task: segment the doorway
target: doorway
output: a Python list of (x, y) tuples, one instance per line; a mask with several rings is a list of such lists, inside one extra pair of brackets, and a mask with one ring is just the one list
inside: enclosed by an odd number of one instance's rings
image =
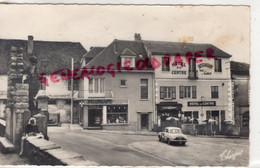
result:
[(148, 130), (149, 120), (148, 121), (149, 117), (148, 119), (148, 114), (141, 114), (141, 129), (144, 130)]
[(89, 127), (97, 127), (101, 126), (102, 122), (102, 109), (89, 109), (89, 118), (88, 116), (89, 120)]

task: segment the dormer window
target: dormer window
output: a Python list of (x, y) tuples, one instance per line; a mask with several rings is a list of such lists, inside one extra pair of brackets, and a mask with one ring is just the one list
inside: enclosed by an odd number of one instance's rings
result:
[(121, 57), (121, 66), (124, 67), (135, 67), (135, 57), (129, 57), (123, 56), (125, 57)]
[(134, 68), (135, 66), (135, 62), (136, 54), (132, 51), (130, 49), (126, 48), (121, 54), (120, 56), (121, 58), (121, 66), (124, 67), (129, 67)]

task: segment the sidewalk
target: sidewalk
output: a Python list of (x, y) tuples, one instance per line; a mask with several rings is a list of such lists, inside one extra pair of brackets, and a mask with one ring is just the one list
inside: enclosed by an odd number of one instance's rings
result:
[[(135, 135), (152, 136), (158, 136), (158, 132), (142, 131), (137, 131), (119, 130), (93, 130), (83, 129), (80, 125), (76, 124), (70, 125), (71, 124), (67, 124), (65, 125), (60, 126), (63, 127), (67, 127), (71, 129), (72, 130), (80, 130), (86, 132), (92, 133), (109, 134), (116, 134), (131, 135)], [(210, 136), (204, 135), (198, 135), (193, 137), (213, 138), (223, 138), (240, 139), (248, 139), (248, 137), (233, 136), (221, 135)], [(186, 134), (189, 136), (194, 136), (192, 135)]]

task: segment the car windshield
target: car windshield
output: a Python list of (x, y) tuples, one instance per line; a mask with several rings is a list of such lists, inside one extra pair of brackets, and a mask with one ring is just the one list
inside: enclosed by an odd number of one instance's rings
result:
[(171, 128), (170, 133), (176, 134), (181, 133), (180, 129), (172, 129)]

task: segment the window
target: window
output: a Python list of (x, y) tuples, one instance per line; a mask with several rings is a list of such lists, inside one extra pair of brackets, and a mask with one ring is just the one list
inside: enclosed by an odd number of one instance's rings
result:
[(104, 93), (104, 84), (105, 86), (104, 82), (104, 78), (90, 78), (89, 81), (89, 93)]
[(192, 98), (196, 99), (196, 86), (192, 86)]
[(206, 119), (210, 119), (211, 117), (211, 111), (206, 111)]
[(193, 111), (193, 118), (194, 118), (198, 119), (199, 117), (198, 111)]
[(189, 86), (184, 86), (184, 98), (190, 98), (191, 96), (191, 87)]
[(196, 92), (196, 86), (180, 86), (180, 98), (195, 98), (197, 97)]
[(126, 123), (128, 122), (127, 117), (128, 106), (126, 105), (108, 105), (107, 108), (107, 123), (109, 124), (113, 123), (114, 124), (122, 123)]
[(141, 79), (141, 99), (148, 99), (148, 79)]
[[(46, 83), (40, 83), (40, 90), (46, 90)], [(44, 76), (42, 81), (46, 81), (46, 76), (45, 78)]]
[(245, 112), (244, 112), (242, 116), (242, 127), (249, 127), (249, 111)]
[(170, 71), (170, 65), (169, 67), (170, 63), (170, 57), (166, 57), (166, 56), (162, 58), (162, 71)]
[(122, 87), (126, 87), (126, 80), (120, 80), (120, 86)]
[(198, 78), (197, 77), (196, 72), (196, 62), (195, 58), (191, 58), (190, 60), (189, 58), (189, 78), (194, 79)]
[[(73, 90), (79, 90), (79, 80), (73, 80)], [(71, 78), (69, 78), (68, 83), (68, 90), (71, 90)]]
[(215, 68), (215, 72), (222, 72), (222, 64), (221, 59), (217, 59), (217, 61), (215, 58), (214, 62)]
[(184, 113), (184, 117), (183, 122), (186, 123), (190, 123), (191, 121), (190, 120), (192, 117), (192, 112), (190, 111), (185, 111)]
[(93, 93), (93, 82), (94, 84), (93, 80), (94, 81), (91, 77), (89, 80), (89, 93)]
[[(121, 60), (121, 65), (122, 67), (126, 67), (130, 66), (131, 67), (135, 67), (135, 57), (122, 57)], [(126, 62), (127, 61), (129, 62)]]
[(176, 99), (176, 87), (165, 87), (161, 86), (160, 89), (160, 99)]
[(219, 96), (218, 90), (218, 86), (211, 86), (211, 98), (218, 98)]

